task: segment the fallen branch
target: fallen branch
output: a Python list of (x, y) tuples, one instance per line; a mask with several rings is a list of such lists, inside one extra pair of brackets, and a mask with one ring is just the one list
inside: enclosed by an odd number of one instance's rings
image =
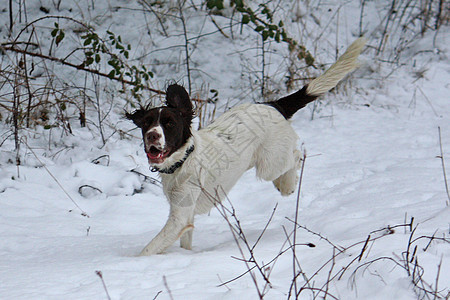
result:
[[(43, 53), (37, 53), (26, 50), (21, 49), (13, 46), (7, 46), (1, 45), (0, 48), (1, 50), (14, 52), (23, 54), (59, 63), (63, 65), (67, 66), (103, 77), (129, 85), (136, 86), (136, 83), (119, 77), (110, 77), (109, 74), (101, 72), (95, 69), (86, 68), (83, 64), (77, 65), (73, 63), (67, 62), (66, 60), (42, 54)], [(165, 92), (160, 90), (154, 89), (143, 85), (143, 88), (151, 92), (161, 95), (165, 95)]]
[[(87, 68), (83, 64), (79, 64), (79, 65), (69, 62), (64, 59), (59, 58), (47, 55), (41, 53), (37, 53), (12, 46), (8, 46), (5, 44), (0, 45), (0, 50), (5, 51), (9, 51), (22, 54), (47, 60), (55, 62), (75, 69), (93, 74), (116, 81), (126, 85), (135, 86), (138, 84), (134, 82), (120, 77), (112, 77), (107, 73), (100, 72), (99, 70)], [(150, 92), (152, 92), (158, 95), (165, 95), (166, 93), (165, 91), (154, 89), (144, 85), (142, 88)], [(212, 101), (208, 99), (207, 100), (196, 98), (192, 98), (190, 99), (196, 102), (204, 102), (209, 103)]]

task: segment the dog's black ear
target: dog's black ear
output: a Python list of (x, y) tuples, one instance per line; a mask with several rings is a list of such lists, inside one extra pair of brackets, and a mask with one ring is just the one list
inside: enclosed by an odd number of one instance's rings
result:
[(144, 109), (139, 109), (131, 113), (125, 112), (125, 115), (127, 119), (132, 120), (134, 124), (141, 128), (142, 128), (143, 123), (144, 121), (144, 117), (145, 115), (148, 111)]
[(191, 101), (187, 92), (183, 87), (177, 84), (172, 84), (167, 88), (166, 93), (166, 105), (169, 107), (178, 109), (182, 114), (185, 117), (192, 119), (193, 115), (193, 107)]

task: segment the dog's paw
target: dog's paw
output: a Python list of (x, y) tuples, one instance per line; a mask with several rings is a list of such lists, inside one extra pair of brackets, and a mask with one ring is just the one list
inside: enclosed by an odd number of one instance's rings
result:
[(289, 171), (273, 181), (273, 183), (276, 188), (281, 194), (283, 196), (288, 196), (294, 193), (295, 191), (296, 185), (298, 181), (298, 176), (295, 171), (291, 170)]
[(165, 250), (157, 249), (153, 244), (149, 243), (138, 255), (139, 256), (149, 256), (163, 253), (164, 251)]

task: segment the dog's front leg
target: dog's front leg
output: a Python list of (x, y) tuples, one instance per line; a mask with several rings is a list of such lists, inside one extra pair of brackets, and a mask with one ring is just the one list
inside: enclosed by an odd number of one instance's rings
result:
[(170, 246), (176, 242), (176, 241), (181, 235), (186, 234), (186, 231), (192, 231), (193, 225), (188, 222), (192, 219), (191, 216), (193, 216), (194, 206), (177, 206), (171, 204), (170, 214), (168, 219), (165, 225), (159, 233), (150, 241), (145, 248), (141, 251), (140, 256), (145, 256), (162, 253), (165, 250)]
[(192, 213), (192, 216), (190, 220), (189, 219), (189, 224), (193, 226), (190, 228), (185, 228), (185, 231), (184, 229), (180, 239), (180, 246), (185, 249), (190, 250), (192, 249), (193, 227), (194, 229), (193, 223), (194, 225), (194, 216)]
[(184, 183), (180, 183), (170, 190), (166, 191), (170, 206), (170, 212), (169, 217), (164, 227), (142, 251), (139, 255), (143, 256), (157, 254), (161, 253), (170, 246), (176, 242), (176, 240), (182, 237), (181, 246), (186, 249), (191, 249), (192, 241), (193, 221), (196, 202), (202, 190), (196, 184), (192, 184), (188, 181)]

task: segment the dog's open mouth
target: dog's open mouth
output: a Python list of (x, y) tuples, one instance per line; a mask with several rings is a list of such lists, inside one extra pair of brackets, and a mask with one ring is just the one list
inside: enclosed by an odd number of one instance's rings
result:
[(147, 153), (147, 158), (148, 156), (149, 163), (156, 164), (162, 163), (170, 152), (170, 149), (162, 149), (152, 145)]

